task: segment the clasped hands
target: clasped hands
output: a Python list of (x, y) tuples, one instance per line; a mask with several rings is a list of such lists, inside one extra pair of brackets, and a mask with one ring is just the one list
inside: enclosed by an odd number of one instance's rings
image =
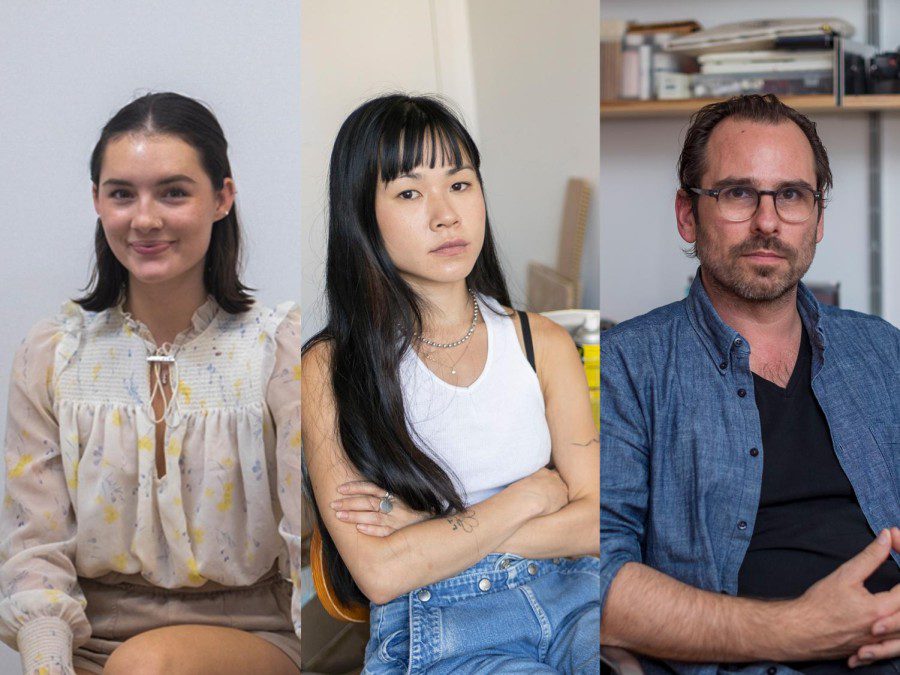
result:
[(900, 553), (900, 528), (894, 527), (880, 532), (876, 540), (832, 573), (812, 586), (798, 600), (787, 603), (789, 614), (788, 622), (794, 629), (789, 634), (801, 636), (799, 648), (812, 647), (818, 659), (849, 657), (848, 664), (851, 668), (870, 664), (876, 661), (900, 656), (900, 584), (887, 592), (870, 593), (863, 584), (888, 558), (892, 549)]

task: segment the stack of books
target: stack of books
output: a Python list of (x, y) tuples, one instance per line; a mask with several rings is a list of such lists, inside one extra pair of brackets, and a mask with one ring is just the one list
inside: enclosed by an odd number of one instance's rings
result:
[(815, 94), (832, 93), (834, 84), (834, 51), (774, 49), (770, 50), (715, 52), (699, 56), (700, 73), (694, 77), (693, 85), (694, 95), (698, 97), (719, 97), (747, 93), (771, 93), (782, 95)]
[(647, 100), (651, 99), (718, 98), (747, 93), (772, 93), (780, 95), (828, 94), (834, 93), (839, 48), (837, 36), (850, 37), (854, 32), (853, 26), (839, 18), (805, 18), (801, 19), (766, 19), (726, 24), (705, 30), (694, 20), (646, 24), (613, 20), (601, 20), (601, 100)]
[(670, 52), (698, 57), (699, 73), (692, 79), (694, 97), (721, 97), (749, 93), (772, 93), (780, 95), (829, 94), (834, 92), (836, 62), (835, 35), (850, 37), (854, 32), (853, 26), (840, 18), (805, 18), (801, 19), (765, 19), (725, 24), (713, 28), (674, 38), (666, 46)]

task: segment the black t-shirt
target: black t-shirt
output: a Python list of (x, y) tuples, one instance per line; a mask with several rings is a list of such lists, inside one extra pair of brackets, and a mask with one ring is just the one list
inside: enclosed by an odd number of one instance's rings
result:
[[(754, 530), (746, 556), (739, 571), (738, 595), (760, 598), (793, 598), (802, 595), (812, 584), (828, 575), (871, 543), (876, 536), (868, 525), (852, 487), (836, 456), (826, 418), (813, 393), (811, 382), (811, 344), (803, 329), (798, 359), (787, 387), (782, 388), (754, 373), (755, 398), (761, 421), (764, 465), (760, 501)], [(900, 569), (891, 557), (864, 583), (871, 592), (891, 590), (900, 581)]]

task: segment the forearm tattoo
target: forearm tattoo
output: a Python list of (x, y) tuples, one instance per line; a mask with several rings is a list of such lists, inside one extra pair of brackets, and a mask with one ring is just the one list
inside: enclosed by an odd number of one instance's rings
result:
[(456, 513), (449, 516), (446, 519), (454, 531), (459, 530), (469, 533), (473, 531), (478, 525), (478, 521), (474, 511), (470, 510), (460, 513)]

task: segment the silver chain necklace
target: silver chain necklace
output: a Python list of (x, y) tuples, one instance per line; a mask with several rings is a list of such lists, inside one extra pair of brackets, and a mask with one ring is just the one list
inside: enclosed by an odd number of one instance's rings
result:
[(464, 343), (471, 338), (475, 330), (479, 313), (479, 306), (476, 295), (471, 289), (469, 292), (472, 297), (474, 310), (471, 325), (463, 337), (453, 342), (447, 343), (441, 343), (433, 341), (421, 335), (416, 335), (416, 338), (422, 342), (432, 347), (445, 349), (452, 348)]

